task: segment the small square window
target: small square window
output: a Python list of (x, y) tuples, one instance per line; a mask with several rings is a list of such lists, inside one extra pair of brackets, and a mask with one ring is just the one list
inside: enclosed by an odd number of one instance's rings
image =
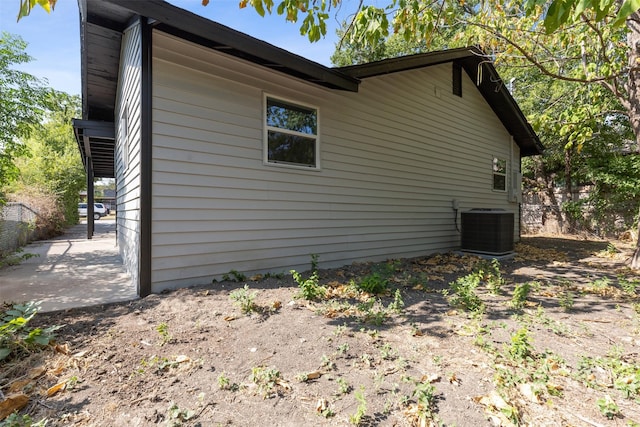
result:
[(494, 156), (492, 165), (493, 171), (493, 190), (500, 191), (506, 191), (506, 182), (507, 164), (506, 160), (495, 157)]
[(318, 158), (318, 114), (317, 109), (267, 97), (266, 101), (265, 122), (265, 162), (272, 164), (279, 164), (317, 169), (319, 165)]

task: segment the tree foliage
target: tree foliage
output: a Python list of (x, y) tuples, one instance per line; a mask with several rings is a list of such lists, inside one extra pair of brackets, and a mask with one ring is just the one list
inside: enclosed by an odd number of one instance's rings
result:
[(64, 222), (61, 226), (75, 224), (78, 220), (77, 205), (79, 198), (79, 193), (85, 186), (85, 176), (79, 152), (73, 134), (71, 119), (80, 115), (80, 97), (62, 92), (50, 91), (48, 99), (49, 108), (45, 114), (45, 119), (43, 124), (34, 129), (30, 137), (25, 143), (32, 156), (17, 159), (16, 164), (20, 171), (19, 177), (11, 188), (19, 192), (31, 188), (39, 188), (55, 196), (58, 205), (64, 216)]
[(31, 58), (25, 53), (26, 43), (19, 37), (3, 32), (0, 39), (0, 184), (5, 184), (16, 178), (19, 172), (14, 163), (16, 158), (27, 155), (28, 149), (20, 140), (29, 136), (32, 130), (39, 125), (46, 103), (46, 90), (38, 79), (27, 73), (14, 69), (15, 66), (29, 62)]
[(49, 13), (54, 10), (55, 5), (58, 0), (19, 0), (19, 10), (17, 18), (18, 22), (22, 18), (28, 16), (35, 7), (39, 6)]

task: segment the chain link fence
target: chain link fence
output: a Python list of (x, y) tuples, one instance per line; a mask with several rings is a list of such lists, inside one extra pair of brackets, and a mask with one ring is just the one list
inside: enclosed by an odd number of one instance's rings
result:
[(15, 251), (15, 250), (33, 240), (36, 234), (36, 220), (39, 214), (28, 206), (22, 203), (8, 202), (4, 206), (0, 206), (0, 258)]

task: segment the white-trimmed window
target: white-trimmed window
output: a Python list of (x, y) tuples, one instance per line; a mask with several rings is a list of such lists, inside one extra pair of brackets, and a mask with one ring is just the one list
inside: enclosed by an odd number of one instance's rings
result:
[(498, 191), (506, 191), (507, 177), (507, 162), (505, 159), (494, 157), (492, 162), (493, 178), (493, 190)]
[(264, 139), (264, 163), (319, 169), (318, 109), (297, 103), (274, 98), (269, 96), (265, 96)]

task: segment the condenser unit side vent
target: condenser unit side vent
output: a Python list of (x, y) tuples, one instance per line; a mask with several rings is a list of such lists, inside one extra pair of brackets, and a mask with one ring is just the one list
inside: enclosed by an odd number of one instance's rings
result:
[(473, 210), (461, 213), (461, 249), (464, 251), (499, 256), (509, 254), (514, 251), (514, 217), (513, 213), (498, 209), (471, 209)]

